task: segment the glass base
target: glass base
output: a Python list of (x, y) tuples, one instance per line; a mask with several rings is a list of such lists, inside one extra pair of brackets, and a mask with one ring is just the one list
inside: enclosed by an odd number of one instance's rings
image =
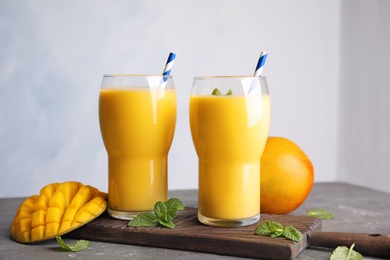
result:
[(210, 226), (223, 227), (239, 227), (251, 225), (257, 223), (260, 219), (260, 213), (252, 217), (241, 219), (219, 219), (207, 217), (198, 212), (198, 220), (202, 223)]
[(148, 212), (152, 212), (150, 211), (131, 211), (133, 212), (125, 211), (119, 211), (108, 208), (107, 210), (110, 216), (113, 218), (124, 220), (131, 220), (135, 218), (138, 215), (142, 213)]

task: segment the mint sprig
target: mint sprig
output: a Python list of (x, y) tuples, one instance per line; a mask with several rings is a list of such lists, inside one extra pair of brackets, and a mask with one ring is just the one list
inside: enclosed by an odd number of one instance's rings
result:
[(363, 256), (358, 252), (353, 250), (355, 244), (352, 244), (350, 248), (349, 248), (345, 246), (340, 246), (335, 249), (332, 254), (330, 258), (330, 260), (362, 260), (363, 258)]
[(255, 232), (257, 233), (255, 234), (269, 236), (273, 238), (281, 236), (283, 233), (283, 225), (280, 224), (280, 223), (272, 221), (266, 221), (261, 224), (262, 225), (257, 226)]
[(283, 234), (282, 234), (285, 238), (298, 242), (302, 239), (302, 235), (300, 231), (291, 226), (286, 226), (283, 231)]
[(178, 211), (185, 209), (183, 202), (176, 198), (172, 198), (165, 202), (158, 201), (154, 207), (154, 212), (149, 212), (143, 213), (139, 215), (130, 221), (129, 220), (128, 226), (137, 227), (148, 227), (153, 226), (160, 225), (164, 227), (171, 228), (171, 229), (175, 227), (173, 221), (176, 216)]
[(56, 236), (56, 240), (58, 244), (59, 244), (61, 248), (69, 252), (76, 252), (84, 250), (88, 248), (90, 244), (90, 242), (86, 240), (79, 240), (71, 244), (68, 244), (64, 242), (60, 236)]
[(155, 213), (153, 212), (145, 212), (147, 213), (142, 213), (135, 218), (130, 221), (129, 220), (128, 226), (139, 227), (147, 227), (154, 226), (158, 224), (158, 219)]
[[(212, 95), (222, 95), (222, 94), (218, 88), (216, 88), (212, 91)], [(231, 89), (229, 89), (226, 93), (225, 95), (232, 95), (233, 93)]]
[(260, 235), (269, 236), (273, 238), (279, 237), (281, 236), (286, 238), (287, 239), (292, 240), (298, 242), (302, 240), (302, 236), (301, 232), (294, 228), (295, 227), (289, 226), (283, 227), (283, 225), (277, 222), (271, 221), (265, 221), (260, 225), (256, 227), (255, 234)]
[(307, 211), (307, 216), (312, 217), (318, 218), (323, 220), (332, 219), (334, 218), (334, 215), (329, 211), (325, 209), (312, 209)]

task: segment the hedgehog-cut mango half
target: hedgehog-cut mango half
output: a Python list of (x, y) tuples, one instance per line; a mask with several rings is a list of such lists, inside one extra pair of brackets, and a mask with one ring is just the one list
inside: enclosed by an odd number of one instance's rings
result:
[(97, 188), (77, 182), (65, 182), (61, 183), (53, 183), (42, 188), (39, 195), (34, 195), (28, 198), (22, 203), (17, 211), (12, 224), (10, 234), (12, 239), (21, 243), (33, 243), (51, 239), (57, 236), (63, 235), (88, 223), (96, 218), (104, 212), (107, 206), (107, 194), (98, 190)]

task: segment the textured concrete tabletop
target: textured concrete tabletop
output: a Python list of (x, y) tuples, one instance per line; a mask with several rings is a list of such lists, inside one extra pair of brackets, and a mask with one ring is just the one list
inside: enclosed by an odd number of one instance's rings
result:
[[(390, 194), (343, 183), (316, 183), (313, 188), (308, 198), (302, 206), (291, 214), (296, 215), (305, 215), (307, 210), (317, 208), (324, 208), (330, 210), (335, 215), (335, 219), (323, 221), (322, 231), (334, 231), (390, 234)], [(0, 259), (97, 259), (152, 259), (156, 258), (163, 259), (240, 259), (236, 257), (232, 257), (157, 248), (115, 244), (91, 241), (90, 247), (86, 250), (74, 253), (62, 252), (54, 240), (32, 245), (25, 245), (14, 242), (9, 238), (9, 231), (16, 210), (24, 199), (20, 198), (1, 198), (0, 203)], [(169, 196), (180, 198), (188, 207), (197, 207), (197, 190), (184, 190), (182, 191), (171, 191)], [(329, 259), (332, 249), (309, 248), (299, 255), (297, 259)], [(75, 241), (69, 239), (65, 242), (69, 243)], [(366, 257), (363, 259), (380, 259)]]

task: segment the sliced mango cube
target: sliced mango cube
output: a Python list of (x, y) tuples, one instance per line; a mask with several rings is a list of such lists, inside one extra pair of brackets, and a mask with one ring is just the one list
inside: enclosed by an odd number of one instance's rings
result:
[(34, 212), (33, 213), (31, 219), (32, 219), (31, 226), (33, 228), (41, 226), (44, 226), (46, 223), (46, 211), (42, 210), (38, 210)]
[(44, 239), (49, 239), (55, 237), (58, 233), (60, 229), (60, 223), (56, 222), (51, 222), (53, 223), (47, 223), (46, 225), (45, 234), (43, 238)]
[(12, 224), (10, 233), (13, 240), (22, 243), (32, 243), (50, 239), (63, 235), (81, 226), (86, 224), (102, 214), (106, 210), (107, 204), (107, 194), (91, 186), (87, 186), (77, 182), (65, 182), (61, 183), (53, 183), (42, 188), (39, 195), (34, 195), (26, 199), (20, 206), (16, 213)]
[(44, 237), (45, 232), (46, 228), (45, 226), (38, 226), (34, 228), (31, 231), (31, 236), (36, 237)]
[(46, 216), (46, 224), (55, 223), (61, 223), (62, 221), (62, 216), (63, 212), (60, 208), (54, 207), (49, 207)]
[(47, 211), (48, 207), (48, 198), (45, 196), (39, 196), (37, 200), (35, 201), (33, 209), (35, 211), (42, 210)]

